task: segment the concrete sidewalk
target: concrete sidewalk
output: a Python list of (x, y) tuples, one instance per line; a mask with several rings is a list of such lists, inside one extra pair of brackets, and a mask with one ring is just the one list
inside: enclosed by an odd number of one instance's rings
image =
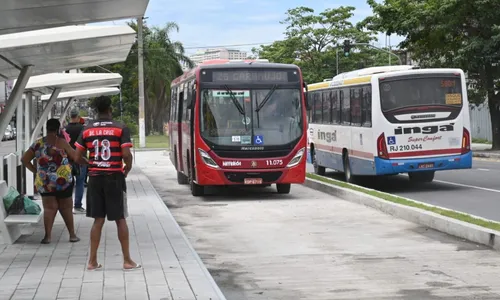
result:
[(224, 297), (196, 253), (149, 181), (140, 170), (135, 170), (128, 177), (129, 224), (132, 255), (136, 262), (142, 264), (143, 270), (123, 272), (122, 268), (122, 257), (115, 224), (107, 221), (100, 246), (99, 262), (104, 266), (102, 271), (86, 271), (89, 243), (89, 237), (92, 220), (82, 215), (75, 215), (75, 221), (81, 241), (73, 244), (68, 242), (69, 238), (60, 215), (56, 221), (52, 245), (40, 245), (44, 233), (42, 224), (27, 229), (29, 234), (24, 236), (13, 245), (0, 244), (0, 300), (9, 299), (87, 299), (91, 300), (106, 299), (156, 300), (179, 299), (209, 299), (216, 300)]

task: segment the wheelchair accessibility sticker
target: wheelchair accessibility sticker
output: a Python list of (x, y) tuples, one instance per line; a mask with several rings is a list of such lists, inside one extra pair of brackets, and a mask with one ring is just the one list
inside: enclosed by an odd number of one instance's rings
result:
[(394, 136), (389, 136), (388, 135), (387, 140), (388, 145), (395, 145), (396, 143), (396, 137)]
[(262, 145), (264, 143), (263, 138), (263, 136), (261, 135), (256, 135), (254, 138), (254, 144), (257, 145)]

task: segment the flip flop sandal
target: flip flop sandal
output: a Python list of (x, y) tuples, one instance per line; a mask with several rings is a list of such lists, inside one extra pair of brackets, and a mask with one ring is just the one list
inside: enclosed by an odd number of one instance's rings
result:
[(70, 238), (69, 242), (70, 241), (72, 243), (79, 242), (80, 240), (80, 238), (76, 237), (74, 238)]
[(97, 267), (96, 267), (92, 269), (89, 269), (87, 266), (87, 271), (96, 271), (102, 269), (103, 266), (100, 264), (98, 264)]
[(41, 244), (50, 244), (51, 242), (51, 241), (45, 238), (43, 240), (42, 238)]
[(130, 271), (142, 269), (142, 266), (140, 264), (136, 264), (136, 266), (131, 268), (123, 268), (124, 271)]

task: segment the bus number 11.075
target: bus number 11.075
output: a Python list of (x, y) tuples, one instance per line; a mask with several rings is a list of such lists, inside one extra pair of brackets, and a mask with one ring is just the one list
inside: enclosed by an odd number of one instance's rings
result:
[(278, 166), (283, 165), (283, 161), (281, 160), (266, 160), (267, 167), (268, 166)]

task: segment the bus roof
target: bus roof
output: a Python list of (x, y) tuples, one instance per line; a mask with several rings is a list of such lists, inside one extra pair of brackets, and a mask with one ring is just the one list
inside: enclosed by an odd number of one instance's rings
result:
[(176, 78), (172, 81), (171, 85), (175, 85), (186, 79), (195, 75), (198, 70), (216, 69), (229, 68), (261, 68), (263, 67), (271, 69), (298, 69), (299, 67), (293, 64), (271, 63), (266, 59), (254, 59), (240, 60), (218, 59), (211, 60), (205, 61), (193, 68), (187, 71), (182, 75)]
[(398, 65), (396, 66), (385, 66), (366, 68), (349, 72), (342, 73), (336, 76), (329, 82), (321, 82), (308, 85), (308, 90), (314, 90), (329, 87), (340, 86), (345, 85), (367, 83), (371, 82), (372, 77), (375, 76), (379, 77), (383, 74), (392, 75), (408, 74), (408, 72), (427, 73), (455, 72), (464, 73), (461, 69), (438, 68), (420, 69), (419, 67), (408, 65)]

